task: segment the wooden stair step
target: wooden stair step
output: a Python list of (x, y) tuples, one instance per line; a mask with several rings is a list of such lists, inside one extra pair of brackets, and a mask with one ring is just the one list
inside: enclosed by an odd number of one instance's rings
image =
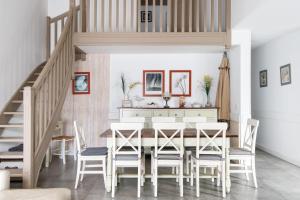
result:
[(23, 128), (23, 124), (2, 124), (1, 126), (0, 124), (0, 128)]
[(14, 112), (5, 112), (2, 114), (7, 115), (23, 115), (23, 112), (21, 111), (16, 111)]
[(0, 159), (23, 159), (23, 152), (0, 152)]
[(33, 74), (37, 76), (41, 74), (37, 72)]
[(23, 137), (0, 137), (0, 143), (6, 142), (9, 143), (22, 143), (23, 141)]
[(22, 178), (23, 174), (23, 170), (21, 169), (4, 169), (7, 170), (10, 172), (10, 177), (13, 178)]
[(26, 83), (30, 84), (34, 84), (36, 82), (34, 81), (27, 81)]
[(13, 100), (12, 103), (17, 104), (22, 104), (23, 102), (23, 100)]

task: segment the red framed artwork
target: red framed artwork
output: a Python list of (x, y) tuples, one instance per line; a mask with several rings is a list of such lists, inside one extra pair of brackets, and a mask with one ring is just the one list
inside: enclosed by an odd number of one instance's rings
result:
[(72, 91), (74, 95), (89, 94), (90, 94), (90, 72), (75, 72), (75, 75), (73, 81), (72, 87)]
[(169, 75), (169, 90), (171, 95), (174, 96), (191, 96), (192, 80), (192, 74), (191, 70), (170, 70)]
[(162, 96), (165, 90), (165, 71), (163, 70), (144, 70), (143, 73), (143, 96)]

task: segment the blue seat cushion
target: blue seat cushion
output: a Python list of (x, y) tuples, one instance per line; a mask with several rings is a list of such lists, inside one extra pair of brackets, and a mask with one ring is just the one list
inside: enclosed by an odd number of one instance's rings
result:
[(107, 155), (107, 148), (105, 147), (89, 147), (87, 148), (82, 152), (81, 153), (82, 156), (102, 156)]
[(123, 161), (135, 161), (139, 159), (137, 154), (131, 154), (133, 155), (129, 154), (126, 154), (122, 155), (116, 155), (114, 160)]
[(161, 154), (159, 155), (158, 155), (156, 159), (161, 160), (180, 160), (183, 159), (179, 156), (181, 155), (175, 154)]
[(196, 152), (193, 152), (192, 155), (193, 158), (198, 160), (202, 160), (215, 161), (222, 161), (224, 160), (221, 155), (212, 155), (200, 154), (198, 159), (196, 156)]
[(229, 151), (229, 155), (252, 155), (252, 152), (248, 150), (241, 148), (230, 148)]

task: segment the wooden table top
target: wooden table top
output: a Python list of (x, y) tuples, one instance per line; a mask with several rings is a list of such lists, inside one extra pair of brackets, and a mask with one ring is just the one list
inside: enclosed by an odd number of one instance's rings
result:
[[(145, 128), (147, 129), (142, 129), (142, 138), (153, 138), (155, 133), (154, 129), (150, 128)], [(184, 137), (187, 138), (195, 138), (196, 136), (196, 129), (185, 129), (184, 132)], [(110, 138), (112, 137), (112, 133), (111, 129), (107, 129), (106, 131), (101, 134), (100, 133), (100, 137), (105, 138)], [(234, 133), (232, 133), (229, 131), (226, 132), (226, 137), (233, 138), (237, 138), (238, 136), (238, 134)], [(216, 132), (217, 131), (207, 131), (208, 136), (212, 137)], [(168, 136), (173, 135), (171, 134), (175, 132), (171, 130), (169, 131), (165, 131), (164, 133)], [(125, 135), (132, 133), (132, 131), (124, 131), (123, 134)], [(202, 133), (201, 136), (201, 137), (205, 137)], [(217, 136), (221, 138), (221, 134)]]

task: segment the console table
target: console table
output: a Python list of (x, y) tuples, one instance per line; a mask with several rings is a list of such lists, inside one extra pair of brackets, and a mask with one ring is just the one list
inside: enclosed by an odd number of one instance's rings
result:
[(120, 119), (126, 117), (145, 117), (146, 121), (145, 124), (145, 128), (152, 128), (151, 118), (154, 117), (175, 117), (177, 122), (181, 122), (183, 117), (194, 117), (201, 116), (206, 117), (208, 122), (217, 122), (218, 120), (218, 108), (133, 108), (126, 108), (120, 107), (119, 110)]

